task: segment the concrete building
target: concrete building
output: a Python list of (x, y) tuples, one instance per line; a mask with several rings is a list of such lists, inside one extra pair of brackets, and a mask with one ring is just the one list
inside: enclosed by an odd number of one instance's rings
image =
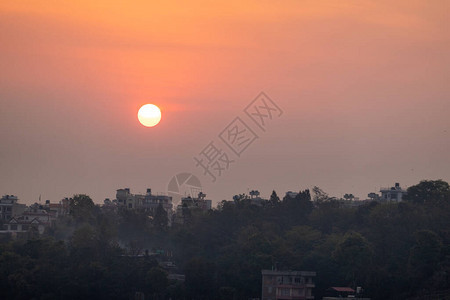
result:
[(371, 300), (371, 298), (368, 298), (363, 296), (363, 291), (362, 287), (357, 287), (357, 289), (355, 290), (349, 287), (331, 287), (325, 291), (325, 296), (321, 299), (324, 300), (338, 300), (346, 298), (349, 299), (367, 300)]
[(15, 234), (20, 233), (25, 233), (33, 230), (40, 234), (44, 233), (46, 227), (47, 227), (51, 224), (46, 222), (40, 221), (38, 217), (32, 218), (28, 218), (25, 216), (17, 216), (19, 217), (14, 217), (7, 222), (9, 223), (4, 224), (1, 233), (11, 233)]
[(161, 204), (166, 211), (171, 211), (173, 207), (172, 201), (172, 197), (164, 195), (154, 195), (151, 193), (151, 189), (147, 189), (146, 195), (140, 194), (132, 194), (129, 188), (124, 189), (118, 189), (116, 193), (116, 198), (118, 206), (124, 206), (129, 209), (142, 209), (151, 212), (155, 212), (157, 207)]
[(27, 205), (23, 204), (19, 204), (18, 201), (18, 197), (13, 195), (4, 195), (0, 200), (0, 220), (4, 222), (8, 221), (12, 218), (21, 214), (25, 211)]
[(142, 195), (136, 195), (131, 193), (129, 188), (126, 188), (122, 189), (118, 189), (116, 192), (116, 199), (119, 206), (122, 206), (129, 209), (134, 209), (140, 206), (140, 204), (144, 198), (144, 196)]
[(37, 203), (34, 203), (25, 210), (20, 217), (24, 217), (26, 219), (24, 220), (29, 220), (36, 219), (43, 223), (50, 225), (52, 222), (56, 220), (57, 216), (57, 212), (56, 210), (52, 210), (46, 209), (46, 207)]
[(183, 224), (185, 223), (186, 216), (187, 210), (190, 215), (202, 213), (212, 209), (212, 200), (206, 199), (205, 200), (206, 194), (200, 192), (197, 198), (185, 197), (181, 199), (181, 204), (177, 206), (175, 215), (174, 216), (174, 223)]
[(306, 271), (289, 271), (267, 270), (262, 270), (262, 300), (274, 300), (303, 299), (314, 299), (312, 290), (315, 286), (313, 278), (316, 276), (316, 272)]
[(402, 201), (403, 197), (403, 196), (407, 194), (407, 191), (401, 188), (399, 183), (395, 183), (395, 186), (390, 188), (382, 188), (380, 189), (381, 195), (381, 201), (389, 201), (398, 202)]
[[(1, 233), (11, 233), (15, 234), (19, 233), (23, 233), (31, 231), (35, 231), (40, 234), (44, 234), (45, 228), (51, 226), (56, 219), (58, 212), (56, 211), (47, 210), (45, 206), (35, 203), (29, 207), (19, 215), (12, 217), (7, 223), (3, 224), (3, 229), (2, 227)], [(46, 204), (50, 204), (49, 202)]]
[(118, 189), (116, 192), (116, 200), (111, 203), (117, 203), (117, 206), (121, 206), (128, 209), (143, 210), (147, 212), (152, 215), (154, 215), (159, 205), (161, 205), (167, 213), (170, 221), (172, 219), (173, 211), (172, 197), (164, 195), (155, 195), (151, 193), (151, 189), (147, 189), (146, 194), (132, 194), (129, 188), (122, 189)]
[(153, 213), (155, 213), (158, 206), (160, 205), (164, 208), (166, 212), (170, 212), (169, 217), (172, 215), (173, 204), (172, 203), (172, 197), (164, 195), (154, 195), (151, 193), (151, 189), (147, 189), (147, 191), (144, 197), (142, 204), (142, 208)]
[(70, 199), (68, 198), (64, 198), (58, 203), (51, 203), (50, 200), (46, 200), (45, 204), (43, 207), (43, 209), (50, 213), (55, 215), (57, 217), (61, 216), (68, 215), (70, 211)]

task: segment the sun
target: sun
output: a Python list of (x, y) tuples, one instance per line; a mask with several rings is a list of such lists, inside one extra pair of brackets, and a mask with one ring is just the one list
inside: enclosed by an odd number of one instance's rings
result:
[(156, 125), (160, 122), (161, 118), (161, 111), (156, 105), (152, 104), (145, 104), (139, 109), (138, 114), (138, 119), (140, 123), (144, 126), (148, 127), (152, 127)]

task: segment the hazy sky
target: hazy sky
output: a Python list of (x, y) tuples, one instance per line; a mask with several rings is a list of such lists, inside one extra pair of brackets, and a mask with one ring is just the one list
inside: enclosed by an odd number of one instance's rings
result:
[[(0, 9), (0, 194), (16, 194), (24, 204), (46, 199), (54, 202), (77, 193), (86, 193), (99, 203), (106, 197), (114, 198), (116, 188), (130, 187), (133, 192), (144, 192), (148, 186), (155, 192), (165, 193), (170, 178), (180, 172), (191, 172), (201, 180), (204, 192), (216, 202), (256, 188), (267, 198), (274, 188), (281, 196), (288, 190), (296, 191), (317, 185), (335, 197), (349, 192), (364, 199), (368, 193), (398, 182), (404, 187), (418, 183), (421, 179), (450, 179), (450, 32), (448, 18), (450, 1), (259, 1), (162, 1), (152, 4), (145, 1), (75, 1), (1, 1)], [(212, 140), (235, 161), (214, 183), (195, 164), (194, 159)], [(259, 136), (238, 158), (220, 142), (219, 135), (237, 116)], [(271, 120), (264, 132), (245, 117), (244, 109), (263, 90), (283, 111), (282, 115)], [(137, 120), (137, 110), (145, 103), (157, 104), (162, 110), (162, 122), (154, 128), (144, 128)]]

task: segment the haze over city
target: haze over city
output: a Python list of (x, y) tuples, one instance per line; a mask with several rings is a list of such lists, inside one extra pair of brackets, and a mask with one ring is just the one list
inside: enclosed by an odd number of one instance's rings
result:
[[(40, 197), (55, 202), (75, 194), (87, 194), (98, 204), (105, 198), (114, 198), (117, 189), (127, 187), (137, 193), (150, 188), (156, 193), (166, 193), (169, 180), (178, 173), (187, 172), (198, 176), (206, 196), (216, 202), (257, 188), (266, 199), (274, 189), (280, 194), (318, 186), (333, 196), (340, 197), (348, 192), (364, 200), (367, 194), (398, 182), (405, 188), (425, 179), (450, 179), (450, 113), (448, 1), (282, 1), (229, 1), (223, 2), (193, 1), (187, 6), (177, 2), (151, 3), (139, 1), (133, 5), (114, 1), (78, 1), (70, 3), (25, 1), (0, 3), (0, 141), (0, 193), (17, 195), (22, 203), (35, 203)], [(212, 141), (216, 141), (235, 161), (213, 182), (193, 160)], [(237, 116), (259, 136), (238, 156), (221, 144), (220, 135)], [(262, 91), (282, 110), (261, 130), (243, 111)], [(161, 121), (155, 127), (144, 127), (137, 118), (138, 109), (149, 102), (161, 108)]]

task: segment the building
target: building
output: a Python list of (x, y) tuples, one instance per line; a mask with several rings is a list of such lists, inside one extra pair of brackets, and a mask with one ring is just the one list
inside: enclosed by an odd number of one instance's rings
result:
[(140, 194), (132, 194), (129, 188), (124, 189), (118, 189), (116, 193), (116, 198), (118, 206), (123, 206), (129, 209), (142, 209), (148, 212), (156, 212), (157, 207), (161, 204), (167, 212), (171, 211), (173, 207), (172, 201), (172, 197), (164, 195), (154, 195), (151, 193), (151, 189), (147, 189), (146, 195)]
[(131, 194), (130, 190), (129, 188), (126, 188), (122, 189), (118, 189), (116, 192), (116, 198), (118, 205), (129, 209), (134, 209), (140, 206), (140, 203), (142, 203), (144, 197), (143, 195), (139, 195)]
[(176, 210), (176, 214), (174, 216), (174, 223), (183, 224), (186, 222), (186, 218), (190, 215), (202, 213), (212, 209), (212, 200), (205, 199), (206, 194), (199, 192), (197, 198), (190, 197), (185, 197), (181, 199), (181, 204), (177, 206)]
[(152, 212), (152, 214), (156, 213), (156, 209), (161, 204), (165, 211), (169, 213), (169, 218), (172, 214), (173, 205), (172, 202), (172, 197), (164, 195), (154, 195), (151, 193), (151, 189), (147, 189), (147, 191), (141, 204), (141, 207), (147, 211)]
[[(34, 231), (40, 234), (44, 233), (45, 229), (53, 224), (57, 217), (57, 211), (46, 210), (44, 206), (36, 203), (29, 207), (19, 215), (12, 217), (7, 223), (3, 224), (3, 229), (2, 227), (1, 233), (14, 233), (14, 234), (27, 232)], [(47, 204), (51, 204), (48, 201)]]
[(266, 300), (309, 299), (314, 299), (313, 292), (315, 285), (313, 280), (316, 275), (316, 272), (306, 271), (289, 271), (267, 270), (262, 270), (262, 300)]
[(23, 204), (19, 204), (18, 201), (18, 197), (13, 195), (4, 195), (0, 200), (0, 219), (2, 222), (6, 222), (10, 220), (12, 218), (21, 214), (25, 211), (27, 205)]
[(192, 209), (197, 208), (201, 210), (206, 211), (212, 209), (212, 200), (205, 199), (206, 195), (205, 193), (200, 192), (197, 198), (193, 198), (189, 196), (181, 199), (181, 205), (178, 206), (187, 207), (188, 207)]
[(329, 287), (331, 288), (327, 289), (325, 293), (327, 295), (322, 299), (325, 300), (340, 298), (354, 298), (356, 293), (357, 292), (353, 289), (349, 287)]
[(395, 183), (395, 186), (390, 188), (382, 188), (380, 189), (381, 195), (381, 201), (389, 201), (398, 202), (402, 201), (403, 197), (403, 196), (407, 194), (407, 191), (401, 188), (399, 183)]
[(70, 199), (68, 198), (64, 198), (58, 203), (51, 203), (50, 200), (46, 200), (45, 204), (43, 207), (43, 209), (56, 216), (57, 217), (61, 216), (68, 215), (70, 211)]
[(172, 219), (173, 211), (172, 197), (164, 195), (155, 195), (151, 193), (151, 189), (148, 188), (146, 194), (132, 194), (129, 188), (125, 188), (123, 189), (118, 189), (116, 192), (116, 200), (110, 201), (109, 199), (104, 203), (109, 205), (116, 202), (118, 207), (124, 207), (128, 209), (142, 210), (154, 216), (159, 205), (161, 205), (168, 214), (169, 222)]
[(349, 287), (331, 287), (325, 291), (325, 296), (321, 299), (324, 300), (337, 300), (345, 298), (355, 299), (362, 300), (371, 300), (371, 298), (367, 298), (363, 296), (363, 291), (362, 287), (358, 287), (357, 286), (356, 291), (353, 289)]
[(19, 217), (14, 217), (7, 222), (9, 223), (4, 224), (1, 233), (11, 233), (15, 234), (20, 233), (25, 233), (30, 231), (34, 231), (40, 234), (44, 233), (46, 227), (48, 227), (50, 223), (40, 221), (37, 217), (33, 218), (28, 218), (25, 216), (17, 216)]

